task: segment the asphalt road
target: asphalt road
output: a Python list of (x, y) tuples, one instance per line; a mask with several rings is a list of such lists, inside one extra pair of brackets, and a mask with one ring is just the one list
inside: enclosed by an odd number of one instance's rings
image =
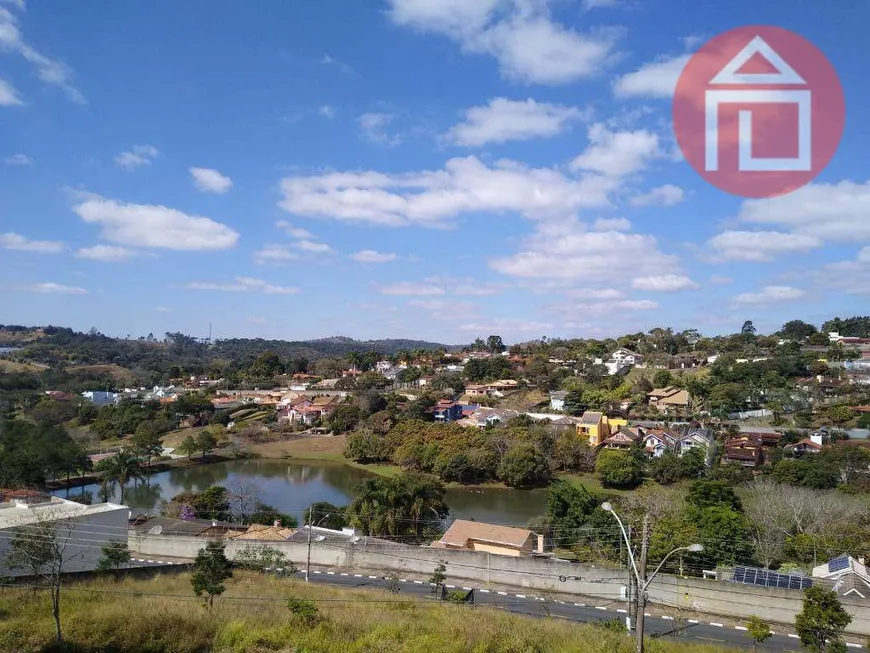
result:
[[(516, 613), (539, 617), (549, 616), (584, 623), (617, 619), (625, 620), (625, 602), (606, 603), (605, 599), (596, 604), (565, 602), (552, 599), (544, 600), (530, 591), (528, 594), (475, 588), (475, 604), (503, 609)], [(651, 637), (664, 637), (700, 643), (712, 643), (750, 649), (752, 642), (743, 626), (727, 626), (721, 623), (689, 620), (678, 625), (670, 618), (648, 616), (645, 620), (646, 633)], [(332, 571), (314, 570), (310, 578), (311, 582), (325, 583), (351, 588), (367, 588), (388, 589), (389, 581), (380, 576)], [(759, 646), (755, 650), (785, 652), (803, 652), (797, 636), (778, 633)], [(432, 587), (423, 581), (399, 578), (400, 595), (410, 595), (421, 598), (434, 598)], [(864, 650), (860, 644), (848, 643), (849, 649)], [(461, 587), (448, 584), (446, 588), (470, 590), (470, 586)]]

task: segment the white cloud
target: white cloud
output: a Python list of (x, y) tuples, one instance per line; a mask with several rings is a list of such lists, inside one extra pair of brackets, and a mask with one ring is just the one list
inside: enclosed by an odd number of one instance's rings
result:
[(85, 195), (83, 199), (73, 206), (73, 211), (86, 222), (101, 226), (100, 236), (109, 242), (136, 247), (168, 249), (178, 251), (211, 251), (229, 249), (236, 245), (240, 234), (229, 227), (205, 217), (190, 215), (176, 209), (158, 205), (144, 205), (125, 203), (95, 195)]
[[(532, 279), (559, 279), (576, 282), (605, 280), (610, 284), (621, 280), (627, 282), (635, 277), (677, 273), (679, 265), (676, 257), (664, 254), (659, 250), (655, 236), (611, 231), (598, 232), (585, 230), (581, 224), (567, 221), (563, 223), (541, 224), (533, 235), (527, 239), (523, 250), (511, 256), (492, 259), (489, 265), (494, 269), (509, 276)], [(618, 261), (630, 261), (631, 265), (623, 265)]]
[(130, 171), (143, 166), (150, 165), (160, 154), (159, 150), (151, 145), (137, 145), (132, 147), (130, 151), (126, 151), (121, 153), (115, 157), (115, 163), (123, 169)]
[(0, 106), (22, 106), (24, 103), (14, 86), (10, 83), (0, 78)]
[(305, 239), (312, 240), (317, 238), (309, 231), (301, 228), (295, 227), (287, 221), (283, 220), (280, 220), (275, 223), (277, 227), (285, 231), (285, 233), (293, 238), (300, 239)]
[(342, 73), (355, 75), (359, 73), (352, 67), (348, 64), (338, 60), (326, 53), (325, 53), (320, 61), (320, 65), (333, 66), (340, 70)]
[[(74, 74), (71, 68), (61, 61), (49, 58), (38, 51), (25, 41), (18, 26), (18, 19), (9, 11), (0, 6), (0, 50), (17, 53), (35, 68), (38, 77), (43, 83), (57, 87), (63, 90), (70, 100), (78, 104), (85, 104), (86, 100), (81, 92), (73, 85), (74, 79)], [(16, 2), (16, 6), (21, 6)]]
[(613, 84), (614, 93), (619, 97), (636, 97), (669, 98), (673, 96), (679, 76), (689, 59), (691, 55), (681, 55), (679, 56), (662, 58), (656, 61), (644, 64), (637, 70), (619, 77)]
[(381, 286), (379, 292), (386, 295), (405, 295), (428, 296), (437, 296), (445, 294), (445, 290), (435, 285), (409, 282), (398, 282), (389, 285)]
[(588, 300), (621, 299), (625, 294), (620, 290), (609, 288), (598, 289), (586, 288), (568, 290), (564, 294), (568, 297)]
[(672, 292), (684, 290), (692, 290), (700, 288), (700, 285), (695, 282), (688, 277), (683, 275), (673, 274), (665, 275), (651, 276), (635, 278), (632, 282), (632, 287), (639, 290), (663, 292)]
[(750, 293), (742, 293), (733, 298), (732, 303), (740, 305), (753, 305), (775, 303), (799, 299), (805, 296), (805, 291), (788, 286), (766, 286), (758, 292)]
[(313, 242), (308, 240), (303, 240), (293, 244), (293, 246), (302, 251), (313, 253), (325, 253), (333, 251), (331, 247), (324, 243)]
[(589, 10), (599, 8), (605, 8), (614, 7), (618, 5), (621, 0), (582, 0), (582, 4), (584, 9)]
[(299, 292), (299, 288), (273, 285), (259, 279), (247, 277), (236, 277), (234, 281), (230, 283), (200, 282), (191, 282), (182, 287), (189, 290), (231, 292), (255, 292), (272, 295), (273, 294), (295, 294)]
[(841, 261), (826, 265), (820, 270), (812, 274), (818, 286), (825, 291), (838, 291), (853, 295), (861, 295), (870, 294), (870, 246), (861, 249), (854, 260)]
[(65, 243), (57, 241), (47, 241), (31, 240), (17, 233), (8, 232), (0, 235), (0, 248), (8, 250), (20, 251), (43, 254), (54, 254), (62, 252), (65, 248)]
[(382, 146), (391, 147), (398, 145), (402, 142), (402, 136), (397, 133), (390, 133), (389, 128), (394, 121), (395, 115), (388, 113), (380, 113), (373, 112), (362, 114), (357, 120), (361, 137), (365, 140)]
[(589, 170), (613, 177), (619, 177), (631, 174), (644, 168), (650, 160), (659, 156), (659, 139), (657, 135), (646, 130), (612, 132), (605, 125), (598, 123), (590, 127), (588, 135), (589, 143), (585, 151), (575, 158), (571, 165), (573, 170)]
[(684, 192), (682, 188), (670, 184), (666, 184), (659, 187), (654, 188), (647, 193), (639, 195), (631, 199), (630, 202), (633, 206), (672, 206), (678, 204), (684, 200)]
[(630, 231), (632, 227), (631, 222), (625, 218), (597, 218), (593, 225), (593, 230), (598, 231)]
[(479, 322), (461, 325), (459, 330), (486, 333), (533, 333), (540, 334), (545, 331), (554, 328), (554, 324), (546, 322), (534, 321), (526, 320), (518, 318), (498, 318), (485, 322)]
[(280, 265), (289, 261), (298, 260), (302, 257), (298, 253), (291, 250), (290, 246), (273, 243), (263, 245), (263, 248), (255, 252), (253, 256), (255, 263), (259, 265), (271, 264)]
[(218, 194), (224, 194), (232, 188), (233, 184), (232, 180), (228, 177), (223, 175), (218, 171), (214, 169), (191, 167), (189, 170), (195, 187), (203, 192), (208, 192)]
[(465, 112), (465, 122), (456, 125), (447, 132), (446, 139), (459, 145), (468, 146), (480, 146), (490, 143), (502, 143), (513, 140), (526, 140), (534, 138), (545, 138), (557, 135), (568, 129), (571, 121), (580, 119), (589, 114), (574, 107), (535, 101), (531, 99), (516, 101), (501, 97), (492, 99), (487, 105), (469, 108)]
[(811, 236), (770, 231), (737, 231), (731, 230), (718, 235), (709, 240), (707, 244), (715, 253), (715, 259), (727, 261), (749, 261), (756, 262), (771, 261), (778, 255), (805, 252), (822, 246), (822, 241), (818, 238)]
[(131, 259), (136, 255), (133, 251), (124, 247), (103, 245), (97, 245), (92, 247), (79, 249), (76, 253), (76, 257), (84, 259), (106, 262), (123, 262)]
[(331, 119), (335, 117), (336, 111), (332, 106), (328, 105), (323, 105), (318, 109), (318, 113), (322, 116)]
[(58, 294), (81, 295), (88, 294), (87, 290), (83, 288), (58, 284), (54, 282), (46, 282), (42, 283), (30, 284), (13, 287), (17, 290), (45, 294)]
[(24, 154), (16, 154), (8, 156), (4, 159), (4, 163), (9, 166), (32, 166), (34, 162), (33, 162), (32, 158)]
[(457, 42), (465, 52), (493, 55), (498, 61), (505, 77), (527, 82), (549, 84), (567, 83), (598, 74), (611, 60), (618, 32), (603, 30), (584, 34), (552, 21), (546, 2), (483, 0), (474, 3), (467, 0), (389, 0), (391, 18), (396, 24), (442, 34)]
[(502, 213), (515, 212), (531, 218), (562, 217), (582, 208), (598, 208), (609, 205), (608, 193), (618, 187), (619, 181), (596, 175), (585, 176), (579, 180), (567, 176), (557, 169), (528, 167), (516, 161), (501, 160), (490, 166), (474, 156), (450, 159), (442, 170), (389, 175), (373, 171), (324, 173), (320, 175), (287, 177), (280, 184), (285, 197), (279, 204), (285, 211), (301, 216), (399, 226), (414, 225), (443, 228), (462, 214), (484, 212)]
[(814, 237), (826, 241), (856, 242), (870, 240), (870, 181), (861, 184), (850, 181), (843, 181), (836, 184), (820, 183), (810, 184), (780, 197), (743, 201), (738, 219), (750, 223), (779, 225), (797, 234)]
[(171, 309), (162, 306), (158, 306), (154, 308), (155, 313), (156, 312), (163, 313), (170, 313)]
[(398, 256), (393, 253), (382, 253), (369, 249), (367, 250), (362, 250), (350, 255), (349, 258), (358, 262), (367, 263), (384, 263), (397, 260)]

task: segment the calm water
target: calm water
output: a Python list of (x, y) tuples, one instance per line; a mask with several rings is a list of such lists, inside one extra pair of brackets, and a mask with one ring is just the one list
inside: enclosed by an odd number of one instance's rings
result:
[[(169, 499), (184, 491), (201, 491), (212, 485), (221, 485), (230, 488), (239, 483), (253, 483), (260, 487), (265, 502), (300, 518), (306, 507), (316, 501), (325, 501), (338, 505), (347, 504), (354, 496), (354, 488), (362, 480), (371, 476), (363, 470), (339, 464), (321, 463), (293, 463), (275, 460), (238, 460), (171, 470), (147, 477), (147, 484), (129, 485), (125, 493), (125, 504), (144, 511), (153, 511), (161, 499)], [(467, 518), (494, 523), (525, 525), (530, 519), (543, 514), (545, 507), (545, 490), (531, 490), (450, 488), (445, 499), (455, 518)], [(82, 488), (93, 495), (95, 501), (99, 500), (99, 490), (95, 484)], [(80, 492), (81, 487), (69, 490), (71, 497)], [(116, 487), (113, 499), (119, 501), (119, 493)], [(55, 493), (61, 496), (67, 495), (67, 490)]]

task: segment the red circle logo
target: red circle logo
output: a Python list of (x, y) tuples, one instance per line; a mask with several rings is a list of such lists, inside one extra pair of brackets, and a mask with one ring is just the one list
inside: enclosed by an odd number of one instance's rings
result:
[(845, 117), (844, 96), (837, 73), (822, 52), (805, 38), (785, 29), (769, 26), (747, 26), (725, 32), (705, 43), (688, 61), (678, 80), (673, 101), (673, 121), (676, 138), (687, 161), (708, 182), (729, 193), (746, 197), (770, 197), (791, 192), (813, 180), (825, 167), (834, 155), (842, 135)]

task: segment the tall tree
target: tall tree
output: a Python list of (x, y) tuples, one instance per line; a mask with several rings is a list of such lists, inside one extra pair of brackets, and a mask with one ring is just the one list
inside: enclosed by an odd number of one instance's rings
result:
[(222, 594), (226, 589), (223, 582), (232, 577), (232, 571), (230, 563), (225, 554), (225, 548), (223, 544), (218, 542), (209, 542), (206, 547), (198, 552), (193, 567), (193, 572), (191, 576), (191, 583), (196, 596), (206, 596), (206, 604), (211, 611), (214, 597)]
[(97, 466), (97, 470), (103, 472), (107, 480), (111, 483), (118, 483), (120, 490), (120, 503), (124, 502), (126, 485), (132, 480), (137, 479), (143, 479), (145, 475), (138, 457), (126, 451), (122, 451), (117, 454), (100, 462)]
[(497, 335), (490, 335), (487, 339), (487, 348), (490, 353), (499, 353), (504, 352), (506, 348), (504, 344), (501, 336)]
[(815, 585), (805, 590), (803, 609), (795, 618), (795, 626), (803, 646), (807, 648), (811, 653), (824, 653), (828, 651), (846, 651), (842, 641), (842, 634), (847, 626), (851, 623), (852, 617), (843, 607), (839, 600), (835, 591), (819, 585)]
[(746, 335), (756, 335), (756, 328), (751, 320), (746, 320), (743, 325), (741, 329), (741, 334)]

